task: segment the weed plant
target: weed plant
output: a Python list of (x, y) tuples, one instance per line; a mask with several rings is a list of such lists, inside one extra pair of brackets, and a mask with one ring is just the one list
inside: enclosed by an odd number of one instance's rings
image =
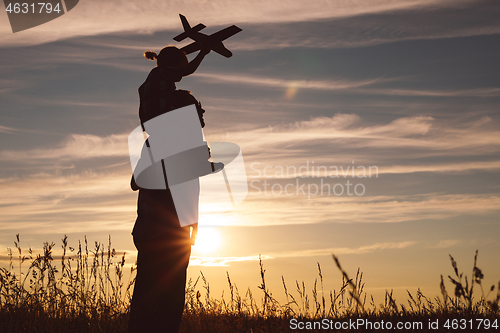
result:
[[(449, 331), (444, 329), (426, 329), (429, 321), (463, 320), (472, 321), (487, 319), (500, 325), (500, 285), (490, 287), (485, 295), (482, 282), (484, 275), (476, 264), (478, 254), (476, 250), (471, 279), (459, 272), (457, 262), (450, 256), (455, 275), (447, 277), (454, 289), (452, 294), (448, 293), (443, 275), (440, 282), (441, 297), (428, 298), (418, 289), (414, 295), (408, 290), (408, 299), (403, 303), (398, 303), (391, 292), (386, 292), (383, 304), (376, 304), (372, 296), (368, 296), (364, 290), (363, 274), (358, 269), (354, 278), (350, 278), (336, 256), (332, 255), (335, 264), (342, 274), (342, 282), (338, 290), (324, 292), (321, 265), (317, 264), (318, 274), (311, 291), (306, 290), (305, 282), (295, 281), (293, 291), (281, 276), (286, 303), (280, 304), (266, 285), (265, 272), (262, 260), (259, 261), (261, 280), (257, 297), (249, 287), (242, 294), (227, 273), (228, 293), (217, 299), (210, 293), (210, 285), (202, 273), (196, 280), (187, 281), (185, 310), (180, 332), (290, 332), (290, 320), (311, 321), (331, 320), (332, 322), (363, 319), (373, 322), (424, 322), (423, 330), (405, 330), (405, 332), (431, 332)], [(26, 253), (20, 246), (19, 235), (16, 235), (15, 250), (8, 249), (9, 268), (0, 268), (0, 332), (126, 332), (130, 305), (135, 277), (136, 265), (132, 264), (125, 279), (126, 267), (125, 253), (118, 253), (112, 248), (110, 239), (107, 246), (96, 242), (90, 248), (86, 238), (76, 249), (68, 246), (67, 237), (63, 237), (60, 255), (53, 255), (55, 243), (44, 243), (41, 253), (35, 255), (30, 247)], [(478, 298), (475, 294), (478, 288), (482, 292)], [(331, 331), (354, 331), (332, 329)], [(381, 332), (386, 330), (378, 329), (372, 331)]]

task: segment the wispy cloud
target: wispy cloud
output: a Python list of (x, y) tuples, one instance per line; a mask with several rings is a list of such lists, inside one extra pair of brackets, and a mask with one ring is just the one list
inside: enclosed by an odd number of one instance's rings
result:
[[(500, 149), (499, 132), (495, 121), (487, 116), (467, 122), (456, 122), (436, 119), (426, 116), (402, 117), (385, 124), (365, 124), (361, 118), (353, 114), (338, 114), (332, 117), (317, 117), (287, 125), (280, 125), (237, 132), (212, 133), (212, 141), (224, 141), (228, 136), (242, 146), (242, 150), (254, 160), (269, 165), (298, 165), (306, 160), (315, 160), (318, 165), (331, 164), (331, 161), (340, 158), (347, 160), (365, 161), (382, 166), (402, 165), (402, 161), (428, 156), (459, 156), (466, 157), (497, 153)], [(468, 162), (468, 166), (472, 167), (470, 160), (454, 162), (459, 163)], [(297, 156), (302, 156), (302, 160), (297, 162)], [(497, 165), (490, 161), (489, 167)]]
[(242, 85), (251, 85), (265, 88), (286, 89), (300, 89), (332, 91), (340, 91), (344, 94), (380, 95), (393, 96), (443, 97), (495, 97), (500, 96), (500, 88), (496, 87), (467, 89), (439, 89), (429, 90), (390, 88), (382, 88), (372, 87), (382, 83), (400, 81), (402, 78), (376, 78), (360, 80), (345, 79), (315, 80), (293, 80), (279, 79), (271, 77), (257, 76), (250, 76), (242, 74), (199, 73), (196, 75), (203, 81), (211, 82), (230, 83), (236, 83)]
[(234, 83), (251, 85), (283, 89), (284, 88), (323, 90), (329, 91), (342, 90), (372, 85), (378, 83), (397, 80), (395, 79), (389, 79), (379, 78), (363, 80), (344, 80), (340, 79), (336, 80), (287, 80), (268, 77), (249, 76), (242, 74), (233, 74), (229, 75), (225, 74), (209, 73), (199, 73), (196, 75), (210, 82), (215, 82)]
[[(259, 261), (259, 256), (255, 254), (255, 256), (231, 257), (211, 257), (191, 256), (189, 264), (191, 266), (230, 266), (230, 263), (234, 262), (251, 261)], [(260, 257), (263, 261), (264, 260), (272, 259), (272, 256), (266, 255)]]
[(493, 195), (449, 194), (445, 195), (435, 193), (423, 195), (375, 196), (339, 196), (323, 194), (312, 195), (308, 201), (307, 185), (304, 186), (306, 194), (295, 195), (296, 188), (292, 188), (294, 195), (272, 195), (269, 190), (268, 195), (252, 193), (242, 205), (245, 213), (236, 225), (246, 225), (251, 226), (326, 223), (396, 223), (401, 222), (434, 219), (448, 219), (462, 214), (481, 215), (499, 212), (500, 197)]
[(56, 172), (52, 174), (42, 173), (20, 178), (16, 177), (0, 179), (0, 186), (9, 192), (9, 196), (2, 200), (2, 220), (0, 224), (0, 229), (5, 230), (15, 229), (19, 232), (35, 228), (38, 233), (51, 233), (56, 227), (68, 233), (89, 230), (130, 230), (135, 218), (135, 212), (136, 194), (129, 189), (129, 174), (103, 173), (99, 174), (87, 171), (79, 174), (65, 175)]
[[(499, 152), (498, 128), (492, 119), (485, 117), (467, 123), (442, 121), (426, 116), (404, 117), (383, 123), (364, 123), (362, 118), (352, 114), (339, 114), (332, 117), (318, 117), (285, 125), (213, 135), (212, 141), (232, 141), (240, 144), (246, 162), (249, 185), (249, 197), (222, 223), (232, 225), (275, 225), (321, 223), (391, 223), (427, 219), (445, 219), (464, 214), (478, 215), (499, 212), (500, 198), (493, 194), (465, 194), (449, 192), (415, 194), (408, 191), (395, 195), (339, 196), (332, 193), (320, 194), (318, 175), (306, 174), (290, 177), (276, 175), (276, 166), (295, 166), (297, 171), (308, 160), (315, 160), (317, 165), (329, 165), (340, 158), (350, 163), (352, 157), (359, 161), (371, 161), (370, 165), (378, 165), (379, 174), (484, 170), (499, 170), (500, 163), (497, 159), (470, 161), (470, 156)], [(8, 229), (16, 222), (16, 228), (30, 228), (43, 222), (48, 231), (55, 224), (64, 224), (72, 230), (81, 230), (90, 224), (97, 229), (129, 229), (135, 218), (136, 195), (129, 188), (130, 171), (128, 165), (127, 134), (120, 134), (102, 137), (87, 135), (72, 135), (54, 147), (24, 151), (0, 151), (2, 161), (36, 166), (62, 160), (68, 163), (90, 162), (111, 157), (123, 158), (116, 168), (102, 169), (101, 173), (75, 170), (65, 172), (39, 173), (24, 177), (0, 178), (0, 184), (9, 196), (3, 199), (1, 229)], [(289, 194), (273, 194), (269, 186), (264, 194), (264, 180), (282, 187), (290, 183)], [(425, 156), (454, 156), (455, 161), (420, 161)], [(255, 174), (256, 167), (262, 172), (264, 167), (269, 167), (270, 177)], [(330, 185), (347, 180), (326, 178)], [(251, 164), (259, 161), (258, 167)]]
[(24, 80), (18, 79), (8, 79), (0, 78), (0, 94), (2, 94), (5, 96), (30, 85), (30, 83)]
[[(21, 128), (17, 128), (0, 125), (0, 133), (12, 134), (31, 133), (37, 134), (54, 135), (59, 135), (58, 133), (48, 132), (49, 131), (36, 130)], [(1, 157), (1, 152), (0, 155)]]
[(442, 172), (440, 173), (449, 172), (465, 172), (479, 170), (500, 170), (500, 161), (480, 161), (476, 162), (465, 162), (453, 163), (431, 164), (425, 165), (387, 166), (382, 167), (378, 168), (378, 174), (396, 174), (422, 172)]
[[(184, 13), (195, 23), (202, 20), (207, 26), (222, 25), (237, 23), (241, 25), (274, 22), (295, 22), (325, 19), (331, 19), (408, 9), (450, 7), (455, 7), (472, 1), (426, 0), (414, 0), (406, 1), (386, 0), (374, 2), (367, 0), (362, 0), (346, 2), (312, 2), (305, 5), (303, 1), (295, 0), (284, 3), (280, 1), (255, 1), (250, 3), (242, 0), (229, 2), (215, 1), (208, 3), (196, 1), (168, 2), (158, 0), (150, 1), (147, 6), (134, 2), (119, 0), (104, 2), (89, 0), (78, 4), (71, 12), (53, 21), (33, 29), (14, 34), (10, 34), (7, 19), (0, 27), (5, 33), (1, 35), (2, 45), (12, 45), (35, 44), (79, 36), (120, 32), (137, 33), (150, 33), (160, 30), (180, 28), (177, 13)], [(160, 13), (171, 13), (170, 15), (158, 14)]]
[[(362, 13), (346, 17), (337, 17), (333, 19), (310, 20), (306, 22), (284, 23), (249, 26), (250, 33), (233, 41), (232, 48), (245, 50), (270, 49), (292, 47), (323, 48), (344, 48), (370, 46), (385, 43), (410, 40), (448, 38), (498, 34), (500, 30), (496, 20), (500, 11), (497, 3), (493, 0), (486, 1), (445, 3), (428, 3), (422, 6), (403, 8), (395, 11), (371, 12)], [(267, 31), (273, 31), (272, 36)]]
[(375, 88), (365, 89), (358, 89), (354, 91), (355, 93), (366, 94), (380, 95), (399, 96), (409, 96), (432, 97), (496, 97), (500, 96), (500, 88), (494, 87), (489, 88), (462, 89), (458, 90), (444, 90), (440, 89), (432, 90), (403, 89), (392, 88), (380, 89)]
[(10, 134), (18, 132), (18, 130), (14, 128), (9, 127), (0, 125), (0, 132), (5, 133), (6, 133)]
[(334, 247), (330, 248), (312, 249), (309, 250), (295, 251), (273, 252), (262, 256), (257, 255), (236, 257), (212, 257), (192, 256), (190, 260), (190, 266), (230, 266), (232, 262), (252, 261), (267, 260), (279, 258), (293, 258), (319, 256), (329, 256), (333, 253), (337, 255), (344, 254), (364, 254), (382, 250), (394, 250), (408, 248), (418, 243), (414, 241), (405, 241), (403, 242), (392, 242), (378, 243), (352, 248), (345, 247), (339, 248)]
[[(293, 195), (273, 194), (269, 186), (265, 195), (262, 183), (250, 183), (250, 193), (245, 201), (223, 219), (215, 219), (224, 225), (247, 226), (329, 223), (392, 223), (430, 219), (447, 219), (464, 214), (475, 215), (491, 214), (499, 211), (500, 199), (497, 195), (483, 194), (447, 194), (437, 193), (382, 196), (359, 196), (337, 195), (318, 192), (318, 186), (310, 188), (308, 184), (317, 183), (314, 178), (299, 179), (304, 189), (298, 190), (294, 182), (288, 191)], [(129, 189), (129, 173), (85, 173), (78, 175), (39, 174), (23, 178), (0, 179), (0, 186), (10, 195), (2, 200), (2, 221), (0, 229), (6, 230), (14, 228), (18, 231), (36, 228), (39, 233), (51, 233), (54, 227), (64, 228), (65, 232), (79, 232), (87, 230), (130, 230), (135, 219), (136, 203), (136, 194)], [(271, 179), (267, 181), (271, 184), (278, 183)], [(256, 193), (256, 186), (263, 192)], [(203, 212), (200, 220), (204, 221)], [(342, 178), (339, 182), (346, 183)]]
[(446, 240), (442, 240), (437, 243), (437, 244), (429, 246), (429, 248), (442, 249), (453, 247), (461, 243), (461, 240), (455, 239), (448, 239)]
[(369, 245), (362, 246), (355, 248), (341, 247), (343, 248), (335, 248), (337, 247), (318, 249), (313, 249), (300, 251), (280, 252), (282, 253), (269, 254), (273, 257), (302, 257), (319, 256), (335, 254), (360, 254), (371, 253), (380, 250), (387, 250), (402, 249), (410, 247), (418, 243), (414, 241), (405, 241), (403, 242), (391, 242), (377, 243)]
[[(322, 140), (323, 145), (328, 145), (330, 140), (342, 140), (341, 145), (349, 148), (378, 147), (386, 149), (408, 147), (446, 150), (468, 146), (498, 149), (498, 130), (488, 127), (491, 120), (486, 117), (461, 128), (455, 128), (442, 123), (438, 123), (431, 117), (426, 116), (408, 117), (399, 118), (387, 124), (380, 124), (368, 126), (364, 125), (361, 118), (352, 114), (338, 114), (332, 117), (317, 117), (309, 120), (299, 121), (289, 125), (282, 125), (239, 132), (224, 133), (224, 138), (229, 134), (234, 141), (243, 143), (244, 151), (260, 159), (267, 159), (267, 152), (286, 146), (293, 146), (297, 148), (290, 152), (295, 155), (297, 149), (308, 147), (308, 142)], [(27, 150), (6, 150), (0, 151), (0, 158), (4, 161), (13, 161), (27, 163), (38, 163), (42, 160), (55, 161), (76, 161), (86, 159), (118, 157), (128, 157), (127, 134), (116, 134), (103, 137), (85, 134), (74, 134), (69, 136), (55, 147), (42, 148)], [(211, 136), (213, 141), (224, 140), (219, 134), (215, 133)], [(17, 130), (7, 127), (1, 127), (2, 132), (10, 133)], [(281, 161), (287, 156), (280, 155)], [(244, 142), (251, 142), (250, 146)]]
[(21, 163), (29, 163), (36, 164), (41, 160), (60, 161), (77, 160), (104, 157), (108, 158), (115, 156), (128, 156), (127, 135), (112, 135), (105, 137), (101, 137), (93, 135), (85, 135), (73, 134), (67, 138), (64, 142), (60, 143), (60, 147), (50, 148), (43, 148), (28, 150), (6, 150), (0, 151), (0, 158), (4, 161), (15, 161)]

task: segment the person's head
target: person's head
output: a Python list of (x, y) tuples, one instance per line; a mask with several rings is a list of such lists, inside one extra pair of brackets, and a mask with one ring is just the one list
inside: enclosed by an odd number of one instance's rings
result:
[(161, 50), (159, 55), (152, 51), (145, 51), (144, 56), (148, 59), (153, 60), (157, 59), (157, 65), (160, 66), (181, 68), (188, 65), (188, 59), (185, 53), (176, 47), (174, 46), (167, 46)]

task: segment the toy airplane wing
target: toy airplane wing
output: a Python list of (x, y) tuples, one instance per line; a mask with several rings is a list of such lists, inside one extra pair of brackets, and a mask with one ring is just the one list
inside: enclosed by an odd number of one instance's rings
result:
[(201, 23), (193, 27), (192, 28), (184, 15), (179, 14), (184, 30), (184, 32), (175, 37), (174, 40), (181, 41), (188, 37), (196, 41), (180, 49), (187, 54), (200, 50), (203, 45), (210, 47), (213, 51), (222, 55), (228, 58), (232, 56), (232, 53), (223, 45), (222, 41), (243, 30), (234, 25), (219, 31), (211, 35), (206, 35), (200, 32), (198, 32), (206, 27)]
[(232, 56), (232, 52), (226, 48), (224, 46), (221, 41), (217, 43), (212, 45), (211, 48), (213, 51), (227, 58), (231, 57)]
[(193, 34), (198, 32), (206, 27), (205, 25), (201, 24), (201, 23), (193, 27), (191, 27), (186, 18), (186, 17), (179, 13), (184, 30), (184, 32), (180, 34), (173, 38), (174, 40), (179, 42), (183, 40), (188, 37), (191, 37)]
[(226, 39), (232, 36), (241, 31), (243, 30), (235, 25), (231, 25), (233, 26), (228, 27), (213, 34), (208, 37), (210, 37), (210, 41), (214, 43), (225, 40)]
[[(232, 52), (226, 48), (225, 47), (222, 43), (223, 42), (217, 42), (216, 44), (212, 44), (210, 47), (213, 51), (223, 56), (228, 58), (232, 56)], [(199, 42), (194, 42), (181, 48), (181, 51), (185, 52), (185, 54), (189, 54), (200, 50), (202, 46)]]

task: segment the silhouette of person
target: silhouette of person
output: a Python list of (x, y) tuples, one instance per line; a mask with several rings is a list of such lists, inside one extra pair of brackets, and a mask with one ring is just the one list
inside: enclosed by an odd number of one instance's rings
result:
[[(197, 223), (191, 227), (181, 227), (172, 196), (167, 184), (166, 190), (155, 190), (139, 188), (132, 175), (131, 186), (133, 190), (139, 190), (136, 222), (132, 233), (135, 245), (138, 251), (137, 264), (137, 274), (131, 307), (128, 333), (171, 332), (178, 332), (185, 301), (186, 270), (188, 266), (191, 249), (197, 230)], [(149, 51), (145, 52), (145, 57), (151, 60), (157, 60), (157, 66), (151, 70), (146, 80), (139, 88), (140, 101), (139, 116), (142, 124), (155, 117), (167, 112), (192, 104), (196, 105), (201, 126), (204, 127), (203, 110), (200, 103), (188, 91), (176, 89), (175, 82), (179, 82), (183, 77), (194, 73), (210, 49), (204, 48), (190, 63), (184, 52), (173, 46), (162, 49), (159, 54)]]

